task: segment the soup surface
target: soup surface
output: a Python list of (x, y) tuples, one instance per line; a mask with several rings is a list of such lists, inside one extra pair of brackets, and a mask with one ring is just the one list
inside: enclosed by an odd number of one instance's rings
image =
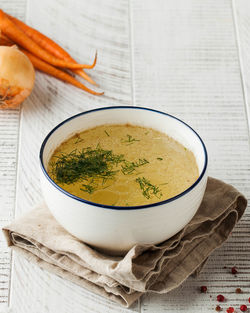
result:
[(48, 166), (48, 172), (51, 178), (61, 187), (68, 192), (81, 198), (102, 204), (118, 206), (133, 206), (149, 204), (165, 200), (182, 192), (192, 185), (198, 178), (198, 168), (193, 153), (169, 136), (153, 129), (127, 124), (117, 125), (104, 125), (89, 129), (75, 135), (64, 142), (54, 151)]

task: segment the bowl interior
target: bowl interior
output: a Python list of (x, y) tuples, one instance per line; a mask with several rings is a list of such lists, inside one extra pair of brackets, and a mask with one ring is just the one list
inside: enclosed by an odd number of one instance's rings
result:
[(190, 127), (179, 119), (165, 113), (145, 108), (129, 107), (110, 107), (84, 112), (66, 120), (53, 129), (44, 140), (41, 150), (41, 156), (45, 169), (47, 170), (49, 160), (55, 149), (64, 141), (76, 133), (99, 125), (108, 124), (123, 124), (128, 123), (141, 126), (153, 128), (166, 134), (178, 141), (193, 152), (199, 169), (199, 174), (201, 174), (206, 165), (206, 150), (202, 141), (196, 132)]

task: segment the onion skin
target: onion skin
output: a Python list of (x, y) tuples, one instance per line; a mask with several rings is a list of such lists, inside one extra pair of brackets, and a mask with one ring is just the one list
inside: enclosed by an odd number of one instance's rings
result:
[(32, 90), (34, 85), (35, 77), (35, 71), (33, 66), (28, 57), (16, 48), (16, 46), (8, 47), (4, 46), (0, 46), (0, 105), (0, 109), (15, 109), (28, 97)]

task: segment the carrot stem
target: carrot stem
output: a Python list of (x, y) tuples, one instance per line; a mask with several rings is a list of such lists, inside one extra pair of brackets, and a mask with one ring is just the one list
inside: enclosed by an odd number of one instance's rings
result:
[(88, 88), (80, 82), (76, 80), (76, 79), (65, 72), (59, 69), (58, 69), (51, 65), (38, 58), (34, 55), (27, 51), (23, 49), (20, 49), (23, 53), (27, 55), (34, 66), (37, 69), (48, 74), (57, 78), (65, 82), (67, 82), (91, 94), (96, 95), (101, 95), (104, 93), (99, 93), (92, 90)]
[(46, 62), (55, 66), (68, 68), (73, 69), (80, 69), (84, 67), (84, 64), (82, 64), (70, 63), (55, 57), (42, 48), (30, 38), (18, 27), (8, 18), (4, 12), (0, 9), (0, 28), (4, 34), (12, 40), (38, 57)]

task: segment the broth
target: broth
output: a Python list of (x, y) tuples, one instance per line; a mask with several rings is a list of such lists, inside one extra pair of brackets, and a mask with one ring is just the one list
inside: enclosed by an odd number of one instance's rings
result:
[(180, 194), (194, 183), (199, 175), (197, 164), (193, 153), (181, 144), (165, 134), (153, 129), (127, 124), (111, 125), (107, 124), (88, 129), (73, 136), (61, 144), (53, 153), (48, 166), (48, 174), (59, 186), (70, 193), (83, 199), (101, 204), (119, 206), (131, 206), (144, 205), (162, 201)]

